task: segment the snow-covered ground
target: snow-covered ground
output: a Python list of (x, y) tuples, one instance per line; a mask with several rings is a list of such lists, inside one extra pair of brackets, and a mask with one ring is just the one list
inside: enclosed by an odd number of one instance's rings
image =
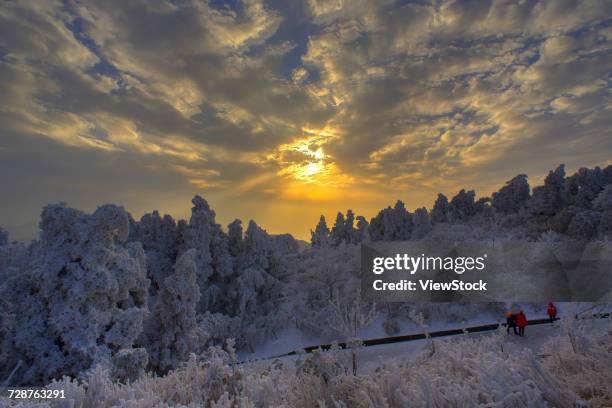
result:
[[(360, 373), (367, 373), (371, 372), (378, 367), (380, 361), (388, 361), (392, 360), (397, 362), (415, 355), (422, 353), (427, 346), (427, 340), (417, 340), (415, 341), (405, 342), (367, 347), (360, 351)], [(507, 335), (503, 344), (505, 352), (512, 353), (526, 348), (531, 350), (538, 355), (542, 346), (549, 338), (560, 334), (561, 329), (559, 323), (555, 322), (553, 325), (547, 324), (528, 326), (524, 338), (511, 333)], [(602, 328), (611, 323), (606, 319), (590, 319), (584, 322), (585, 328), (592, 329)], [(441, 342), (456, 341), (459, 336), (450, 336), (432, 339), (435, 342)], [(492, 335), (493, 331), (488, 332), (470, 333), (464, 336), (475, 337)]]
[[(428, 346), (428, 339), (410, 341), (365, 347), (359, 351), (359, 372), (363, 374), (372, 372), (383, 362), (391, 361), (400, 362), (422, 353)], [(238, 353), (238, 360), (244, 363), (266, 360), (279, 356), (304, 347), (318, 344), (316, 337), (306, 336), (297, 329), (291, 329), (284, 332), (276, 339), (267, 343), (256, 349), (254, 353)], [(528, 326), (524, 337), (517, 336), (510, 332), (503, 344), (506, 351), (510, 353), (526, 348), (531, 350), (537, 355), (540, 351), (541, 346), (551, 337), (559, 334), (561, 330), (559, 322), (552, 324), (544, 324)], [(459, 329), (480, 324), (501, 323), (489, 320), (483, 315), (462, 324), (447, 322), (437, 322), (430, 325), (428, 330), (433, 331), (449, 329)], [(611, 323), (607, 319), (592, 318), (581, 321), (586, 329), (597, 329)], [(422, 331), (415, 325), (408, 325), (397, 335), (421, 333)], [(444, 342), (455, 341), (463, 335), (433, 338), (434, 342)], [(283, 362), (290, 363), (302, 358), (302, 354), (279, 357)], [(491, 335), (494, 331), (470, 333), (463, 336), (475, 337)], [(545, 316), (534, 316), (533, 320), (545, 318)], [(374, 330), (370, 329), (365, 331), (371, 333), (378, 333)], [(366, 337), (363, 339), (370, 339), (376, 337)]]

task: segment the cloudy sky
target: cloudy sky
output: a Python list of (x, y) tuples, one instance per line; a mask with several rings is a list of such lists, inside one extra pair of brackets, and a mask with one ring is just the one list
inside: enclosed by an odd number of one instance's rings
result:
[(560, 162), (571, 172), (582, 166), (606, 165), (612, 161), (611, 107), (612, 37), (612, 1), (344, 1), (154, 1), (19, 1), (0, 2), (0, 221), (17, 239), (34, 237), (41, 206), (58, 201), (89, 211), (106, 201), (124, 205), (136, 217), (154, 209), (180, 217), (188, 216), (193, 194), (205, 196), (217, 212), (219, 222), (253, 218), (271, 233), (288, 232), (305, 239), (321, 213), (331, 216), (348, 208), (367, 216), (401, 198), (409, 208), (431, 205), (439, 191), (451, 196), (464, 186), (486, 196), (517, 173), (529, 173), (532, 186)]

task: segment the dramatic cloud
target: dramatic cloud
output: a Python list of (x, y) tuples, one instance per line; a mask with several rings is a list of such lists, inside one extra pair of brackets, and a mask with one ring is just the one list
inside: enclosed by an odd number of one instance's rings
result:
[(612, 152), (610, 82), (612, 67), (612, 4), (606, 0), (572, 1), (319, 1), (297, 2), (246, 0), (228, 5), (213, 1), (66, 1), (4, 1), (0, 6), (0, 177), (3, 192), (0, 221), (19, 236), (33, 235), (38, 210), (44, 204), (61, 200), (86, 209), (106, 201), (121, 203), (137, 215), (155, 208), (181, 216), (188, 214), (189, 197), (197, 193), (208, 197), (225, 223), (234, 217), (255, 218), (272, 232), (291, 232), (304, 239), (320, 214), (350, 208), (367, 215), (401, 197), (410, 208), (430, 204), (439, 190), (451, 195), (462, 186), (487, 194), (517, 173), (529, 173), (535, 180), (562, 161), (570, 168), (607, 164)]

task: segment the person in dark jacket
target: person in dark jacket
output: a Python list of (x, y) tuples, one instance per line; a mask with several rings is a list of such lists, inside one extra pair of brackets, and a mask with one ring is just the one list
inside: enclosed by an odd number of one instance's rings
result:
[(516, 320), (516, 315), (515, 315), (510, 311), (506, 313), (507, 320), (506, 324), (507, 330), (507, 334), (509, 334), (511, 327), (513, 330), (515, 335), (517, 335)]
[(547, 314), (549, 317), (551, 325), (552, 324), (556, 318), (557, 314), (557, 309), (553, 302), (549, 302), (547, 310)]
[(528, 322), (525, 315), (522, 309), (516, 317), (516, 324), (518, 327), (519, 335), (524, 337), (525, 333), (525, 328)]

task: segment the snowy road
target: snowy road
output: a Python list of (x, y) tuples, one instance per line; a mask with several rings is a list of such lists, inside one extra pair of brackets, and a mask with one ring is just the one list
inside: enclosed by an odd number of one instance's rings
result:
[[(410, 359), (426, 351), (428, 345), (425, 339), (365, 347), (360, 350), (358, 359), (359, 373), (366, 373), (371, 372), (377, 368), (381, 362), (389, 361), (400, 362), (404, 359)], [(511, 333), (505, 337), (504, 349), (510, 353), (527, 347), (537, 353), (548, 339), (561, 333), (561, 328), (559, 322), (552, 324), (542, 324), (527, 327), (525, 337), (518, 336)], [(608, 319), (594, 318), (581, 321), (585, 328), (600, 328), (610, 323)], [(435, 338), (434, 343), (452, 341), (464, 336), (484, 336), (491, 335), (494, 331), (483, 332)], [(284, 362), (292, 362), (304, 357), (296, 355), (278, 357)], [(252, 364), (262, 363), (260, 359)]]
[[(419, 340), (415, 341), (368, 347), (363, 349), (360, 353), (359, 358), (360, 363), (359, 372), (364, 373), (371, 372), (377, 368), (381, 361), (400, 361), (403, 359), (414, 357), (427, 349), (427, 340)], [(521, 349), (528, 348), (537, 353), (548, 339), (553, 336), (559, 335), (562, 331), (558, 321), (554, 325), (546, 324), (531, 326), (527, 326), (525, 338), (512, 334), (506, 336), (504, 344), (504, 349), (510, 353)], [(586, 328), (600, 328), (610, 324), (609, 319), (594, 318), (582, 321)], [(434, 342), (443, 342), (452, 341), (460, 336), (451, 336), (443, 338), (435, 338)], [(488, 336), (495, 332), (490, 331), (488, 332), (474, 333), (466, 334), (466, 336)]]

